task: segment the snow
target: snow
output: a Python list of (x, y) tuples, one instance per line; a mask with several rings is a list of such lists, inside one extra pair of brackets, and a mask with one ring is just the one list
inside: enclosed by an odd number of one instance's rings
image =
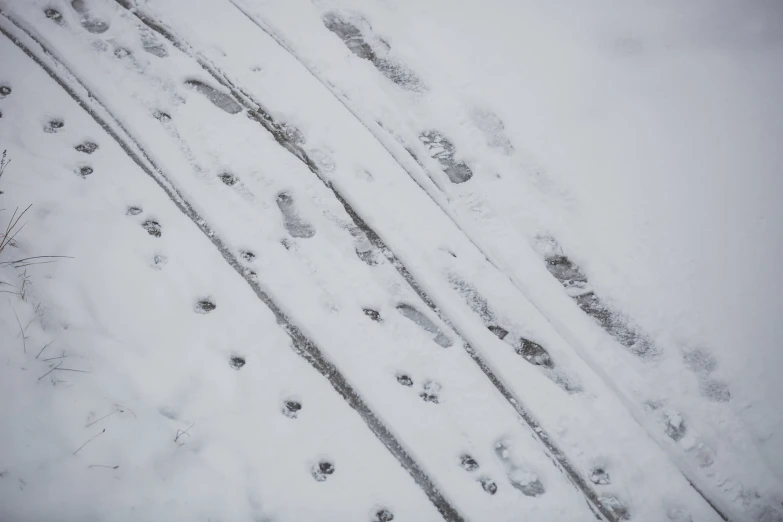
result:
[[(0, 25), (60, 77), (83, 107), (4, 35), (2, 83), (13, 88), (0, 102), (0, 144), (14, 158), (0, 182), (3, 213), (32, 203), (24, 230), (0, 260), (57, 254), (53, 263), (20, 268), (0, 264), (0, 279), (20, 291), (0, 305), (0, 342), (7, 363), (0, 366), (0, 519), (133, 520), (144, 519), (253, 520), (587, 520), (599, 501), (605, 519), (720, 521), (716, 508), (734, 520), (779, 521), (783, 473), (779, 379), (781, 294), (772, 272), (783, 220), (776, 202), (779, 123), (774, 86), (781, 76), (778, 13), (772, 4), (695, 6), (631, 4), (590, 9), (531, 1), (482, 3), (222, 0), (30, 2), (1, 1)], [(611, 337), (572, 300), (593, 293), (654, 343), (650, 356), (638, 357)], [(563, 289), (537, 249), (551, 235), (588, 279)], [(272, 135), (263, 115), (247, 112), (258, 105), (280, 124)]]

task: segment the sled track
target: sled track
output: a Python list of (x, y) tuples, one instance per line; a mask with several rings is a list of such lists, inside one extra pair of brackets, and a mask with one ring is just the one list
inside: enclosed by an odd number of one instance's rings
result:
[(194, 223), (219, 251), (224, 259), (247, 283), (259, 298), (273, 313), (277, 322), (291, 338), (295, 352), (302, 356), (311, 366), (330, 382), (332, 386), (361, 417), (370, 429), (425, 493), (446, 521), (453, 522), (465, 522), (464, 518), (450, 502), (441, 494), (439, 489), (379, 418), (346, 380), (335, 365), (325, 357), (318, 346), (302, 332), (263, 289), (249, 275), (235, 256), (204, 218), (199, 215), (120, 122), (110, 112), (45, 45), (5, 11), (0, 9), (0, 14), (40, 47), (42, 52), (55, 66), (50, 66), (25, 43), (0, 22), (0, 32), (13, 43), (48, 74), (123, 150), (133, 162), (155, 181), (182, 213)]
[[(272, 39), (329, 91), (333, 96), (375, 139), (391, 157), (429, 197), (464, 235), (492, 267), (508, 279), (513, 286), (526, 297), (531, 294), (526, 285), (515, 276), (491, 254), (491, 248), (485, 247), (461, 226), (458, 219), (443, 200), (449, 200), (437, 179), (423, 166), (417, 163), (412, 168), (409, 153), (393, 140), (383, 126), (364, 116), (338, 88), (325, 80), (269, 24), (250, 13), (235, 0), (227, 0), (251, 22)], [(632, 400), (625, 395), (583, 349), (568, 327), (545, 313), (534, 299), (527, 298), (533, 306), (575, 350), (582, 359), (617, 396), (648, 435), (668, 456), (694, 490), (724, 521), (729, 521), (725, 508), (720, 506), (721, 502), (707, 495), (701, 486), (697, 485), (698, 479), (691, 476), (687, 466), (683, 466), (654, 436), (650, 435), (648, 427), (637, 415)], [(498, 389), (510, 402), (554, 455), (562, 454), (553, 443), (548, 443), (546, 432), (541, 429), (529, 413), (523, 415), (524, 407), (512, 395), (492, 372), (486, 361), (471, 348), (466, 342), (465, 346), (474, 360)], [(463, 336), (421, 290), (417, 284), (406, 276), (400, 269), (407, 271), (396, 259), (391, 259), (397, 269), (431, 309), (464, 340)], [(569, 475), (574, 483), (600, 510), (610, 520), (615, 520), (615, 516), (607, 510), (578, 483), (578, 478), (591, 493), (591, 487), (574, 471), (576, 477)], [(425, 186), (414, 173), (420, 169), (442, 194)], [(563, 460), (557, 459), (568, 473), (568, 462), (563, 454)], [(114, 0), (123, 3), (129, 0)], [(333, 190), (329, 183), (323, 181)]]
[[(533, 437), (543, 444), (545, 451), (553, 463), (585, 498), (588, 505), (598, 518), (604, 518), (611, 522), (617, 522), (617, 517), (609, 509), (603, 506), (595, 492), (523, 404), (496, 374), (486, 359), (473, 348), (460, 328), (447, 318), (405, 266), (379, 236), (362, 218), (336, 187), (320, 171), (317, 165), (300, 145), (290, 140), (284, 131), (286, 126), (275, 121), (269, 112), (252, 95), (230, 80), (228, 76), (185, 41), (153, 16), (130, 4), (130, 0), (114, 0), (129, 11), (148, 27), (165, 38), (178, 49), (190, 56), (223, 87), (227, 88), (248, 112), (248, 116), (269, 131), (280, 145), (305, 164), (333, 194), (357, 227), (366, 235), (371, 244), (387, 258), (406, 282), (432, 311), (459, 336), (468, 354), (498, 391), (514, 409), (518, 416), (531, 431)], [(248, 18), (296, 58), (288, 48), (239, 7), (233, 4)], [(354, 114), (366, 128), (360, 116)]]

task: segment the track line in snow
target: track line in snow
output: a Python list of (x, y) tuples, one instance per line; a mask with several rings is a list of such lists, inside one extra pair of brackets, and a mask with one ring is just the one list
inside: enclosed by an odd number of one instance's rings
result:
[[(279, 45), (297, 61), (346, 108), (389, 154), (394, 160), (430, 198), (477, 249), (491, 266), (504, 276), (533, 306), (575, 350), (580, 357), (618, 397), (638, 423), (647, 431), (650, 438), (667, 454), (686, 480), (703, 499), (723, 520), (728, 520), (726, 513), (728, 509), (721, 500), (706, 494), (703, 488), (697, 486), (698, 478), (694, 476), (687, 465), (683, 465), (680, 459), (672, 456), (667, 448), (661, 445), (661, 441), (650, 433), (648, 423), (643, 421), (638, 410), (633, 404), (630, 398), (625, 395), (586, 352), (568, 326), (561, 321), (545, 313), (537, 301), (529, 296), (534, 295), (525, 283), (515, 276), (512, 270), (494, 254), (494, 250), (465, 229), (449, 205), (449, 198), (442, 184), (404, 143), (398, 143), (383, 123), (364, 116), (337, 87), (325, 79), (267, 22), (259, 19), (258, 15), (251, 14), (235, 0), (227, 0), (233, 5), (246, 17)], [(453, 329), (451, 322), (443, 318), (440, 311), (428, 297), (421, 298)], [(492, 369), (479, 363), (485, 374)], [(476, 360), (475, 350), (469, 349), (471, 356)], [(419, 170), (425, 174), (426, 178), (417, 174)], [(415, 291), (420, 292), (420, 288), (412, 285)], [(395, 83), (400, 84), (393, 78), (389, 79)], [(388, 77), (384, 71), (378, 70)]]
[(370, 429), (412, 477), (446, 521), (463, 522), (464, 518), (441, 493), (439, 489), (407, 452), (393, 434), (363, 400), (337, 369), (323, 354), (316, 344), (308, 338), (302, 332), (249, 274), (208, 223), (194, 209), (150, 158), (134, 138), (95, 96), (89, 91), (57, 56), (13, 17), (1, 9), (0, 14), (40, 48), (45, 57), (56, 66), (50, 66), (11, 30), (0, 23), (0, 32), (39, 66), (117, 143), (133, 162), (155, 181), (182, 213), (192, 221), (219, 251), (224, 259), (247, 283), (258, 297), (273, 313), (278, 323), (290, 337), (295, 351), (306, 359), (310, 365), (328, 380), (337, 393), (359, 414)]
[[(219, 83), (230, 91), (248, 111), (248, 116), (262, 125), (273, 135), (278, 143), (305, 164), (334, 195), (358, 229), (362, 231), (374, 248), (381, 252), (425, 304), (461, 338), (465, 349), (473, 360), (498, 391), (514, 409), (518, 416), (542, 444), (553, 463), (585, 498), (592, 511), (611, 521), (618, 520), (613, 511), (604, 505), (597, 494), (569, 461), (567, 457), (523, 404), (497, 375), (486, 360), (467, 340), (463, 331), (447, 318), (406, 267), (396, 256), (377, 233), (367, 224), (330, 180), (326, 178), (318, 165), (302, 147), (300, 143), (290, 138), (287, 125), (276, 122), (259, 101), (232, 81), (224, 72), (197, 52), (193, 47), (177, 36), (161, 22), (139, 8), (132, 6), (128, 0), (114, 0), (119, 4), (130, 11), (143, 23), (166, 38), (176, 47), (192, 57)], [(237, 8), (256, 25), (281, 45), (286, 46), (232, 0)], [(295, 59), (295, 54), (286, 48)]]

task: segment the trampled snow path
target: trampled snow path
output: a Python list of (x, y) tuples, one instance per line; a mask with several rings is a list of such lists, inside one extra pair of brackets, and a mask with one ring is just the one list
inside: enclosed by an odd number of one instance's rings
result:
[[(426, 313), (426, 307), (382, 257), (369, 269), (354, 256), (355, 249), (371, 262), (373, 254), (338, 200), (254, 124), (234, 111), (236, 103), (184, 56), (166, 46), (120, 10), (98, 4), (89, 14), (63, 11), (68, 30), (43, 17), (43, 4), (22, 13), (101, 99), (122, 119), (202, 213), (215, 223), (217, 237), (225, 237), (243, 257), (242, 273), (253, 270), (290, 317), (295, 317), (323, 347), (440, 486), (468, 518), (502, 520), (523, 512), (567, 519), (583, 517), (586, 510), (572, 490), (538, 454), (542, 448), (525, 436), (499, 395), (459, 350), (438, 351), (458, 337), (432, 316), (420, 329), (407, 319)], [(525, 299), (513, 292), (463, 237), (461, 232), (429, 209), (430, 205), (370, 141), (366, 158), (345, 151), (368, 141), (338, 106), (314, 110), (325, 99), (299, 71), (279, 57), (261, 35), (243, 31), (236, 18), (224, 26), (242, 33), (242, 42), (219, 30), (199, 30), (202, 24), (230, 15), (218, 6), (201, 11), (202, 19), (176, 24), (187, 11), (171, 4), (165, 18), (184, 32), (195, 31), (199, 47), (220, 46), (226, 50), (211, 59), (236, 76), (278, 67), (283, 74), (264, 77), (266, 85), (242, 80), (243, 89), (276, 108), (287, 106), (279, 96), (281, 87), (304, 90), (313, 101), (288, 111), (302, 131), (298, 134), (320, 172), (324, 172), (372, 227), (387, 241), (446, 314), (502, 371), (515, 393), (532, 399), (527, 402), (575, 463), (577, 476), (592, 476), (608, 510), (614, 496), (624, 501), (610, 517), (623, 518), (625, 509), (638, 520), (690, 512), (697, 521), (715, 516), (624, 412), (612, 393), (573, 354)], [(489, 297), (492, 320), (502, 315), (509, 342), (532, 336), (548, 349), (563, 377), (572, 376), (571, 395), (557, 384), (559, 376), (530, 364), (486, 330), (486, 317), (478, 316), (476, 302), (462, 303), (466, 288)], [(327, 153), (312, 148), (312, 137), (321, 121), (328, 121), (344, 140)], [(256, 45), (264, 59), (247, 67), (234, 61), (242, 49), (234, 45)], [(390, 193), (386, 203), (361, 185), (371, 179)], [(525, 325), (505, 313), (508, 307), (527, 311)], [(406, 220), (393, 205), (405, 201), (414, 219)], [(398, 394), (410, 384), (417, 385), (410, 404)], [(438, 444), (429, 443), (422, 432), (439, 437)], [(536, 471), (545, 493), (537, 496)], [(344, 178), (353, 165), (359, 177)], [(157, 222), (165, 238), (167, 224)], [(600, 478), (607, 467), (611, 480)], [(522, 375), (531, 385), (516, 383)], [(567, 423), (572, 433), (560, 433)], [(400, 235), (414, 240), (407, 246)], [(617, 432), (605, 433), (610, 424)]]

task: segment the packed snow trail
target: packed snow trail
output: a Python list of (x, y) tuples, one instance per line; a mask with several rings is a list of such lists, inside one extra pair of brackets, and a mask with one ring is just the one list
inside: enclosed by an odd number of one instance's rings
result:
[[(528, 237), (535, 246), (544, 223), (534, 214), (541, 209), (540, 202), (519, 203), (519, 197), (532, 189), (516, 181), (508, 160), (477, 151), (496, 148), (506, 156), (513, 154), (514, 147), (502, 133), (502, 121), (485, 110), (474, 109), (474, 116), (461, 115), (462, 103), (440, 87), (435, 95), (421, 96), (421, 85), (430, 81), (420, 78), (412, 88), (398, 77), (389, 77), (397, 86), (374, 81), (367, 69), (357, 71), (358, 60), (344, 59), (342, 54), (328, 51), (336, 46), (329, 42), (328, 33), (321, 31), (323, 37), (299, 38), (297, 51), (255, 11), (244, 2), (233, 1), (286, 50), (294, 55), (369, 130), (408, 173), (474, 241), (487, 255), (545, 314), (567, 340), (620, 397), (662, 448), (666, 449), (693, 483), (725, 512), (733, 511), (737, 517), (756, 516), (774, 508), (779, 483), (754, 448), (752, 438), (736, 415), (720, 403), (730, 399), (730, 391), (714, 373), (714, 359), (704, 349), (684, 348), (681, 362), (675, 359), (679, 354), (669, 355), (664, 373), (655, 366), (626, 361), (616, 352), (616, 343), (608, 343), (571, 308), (557, 304), (560, 294), (541, 280), (541, 263), (519, 239)], [(472, 157), (504, 174), (502, 190), (494, 189), (483, 179), (469, 181), (470, 189), (440, 181), (426, 156), (431, 155), (416, 137), (408, 139), (405, 127), (431, 128), (433, 121), (458, 130)], [(600, 320), (618, 341), (645, 358), (654, 357), (661, 349), (618, 312), (609, 310), (589, 292), (579, 299), (580, 307)], [(390, 46), (353, 12), (352, 17), (371, 31), (368, 35), (338, 25), (337, 32), (355, 56), (373, 62), (390, 59), (407, 68), (399, 55), (379, 58)], [(283, 27), (306, 27), (305, 32), (316, 36), (318, 24), (310, 22), (314, 17), (303, 15), (307, 7), (294, 10), (273, 8), (266, 10), (266, 17), (279, 15)], [(318, 3), (327, 29), (335, 26), (334, 9), (340, 2)], [(481, 133), (472, 133), (468, 142), (461, 122), (472, 120)], [(689, 433), (686, 437), (671, 438), (672, 422), (676, 422)], [(376, 108), (386, 92), (391, 102)], [(660, 382), (667, 382), (668, 394), (659, 388)], [(377, 83), (377, 89), (367, 90), (365, 85)], [(362, 112), (356, 108), (357, 99), (363, 103)], [(373, 39), (378, 46), (375, 51), (369, 43)], [(535, 211), (523, 211), (528, 203)], [(318, 59), (305, 59), (304, 52)], [(378, 68), (387, 77), (388, 68)], [(485, 148), (477, 139), (487, 139)], [(413, 163), (407, 152), (420, 163)], [(678, 378), (667, 377), (674, 371)], [(461, 120), (447, 125), (448, 120)]]
[[(39, 57), (34, 54), (18, 37), (13, 35), (7, 26), (2, 29), (3, 35), (13, 42), (48, 73), (103, 129), (145, 173), (154, 179), (180, 211), (193, 221), (218, 249), (224, 258), (245, 280), (274, 315), (276, 319), (293, 341), (294, 350), (302, 355), (322, 375), (327, 378), (334, 388), (363, 419), (367, 425), (424, 491), (445, 520), (460, 521), (464, 519), (441, 493), (431, 480), (397, 440), (393, 434), (366, 404), (334, 366), (320, 351), (282, 311), (250, 275), (248, 269), (242, 266), (234, 255), (224, 244), (203, 218), (199, 216), (182, 196), (172, 188), (165, 175), (147, 157), (131, 137), (129, 143), (119, 132), (125, 133), (124, 129), (117, 130), (97, 113), (104, 107), (95, 108), (89, 103), (96, 99), (87, 90), (81, 97), (74, 86), (60, 76)], [(141, 157), (134, 149), (140, 150)]]
[[(0, 430), (0, 520), (212, 520), (387, 520), (390, 513), (398, 520), (440, 520), (439, 512), (334, 388), (291, 348), (292, 341), (282, 325), (247, 284), (226, 266), (224, 257), (133, 158), (107, 122), (110, 133), (89, 112), (93, 100), (68, 97), (69, 84), (58, 84), (27, 56), (6, 37), (6, 19), (1, 20), (0, 53), (11, 73), (3, 73), (13, 90), (1, 105), (0, 140), (13, 153), (12, 166), (2, 179), (3, 208), (16, 202), (34, 205), (23, 234), (0, 261), (54, 252), (73, 258), (27, 269), (32, 284), (25, 299), (7, 295), (0, 307), (0, 342), (4, 356), (0, 381), (3, 417), (10, 420)], [(313, 479), (324, 461), (335, 469), (324, 483)], [(15, 314), (25, 326), (27, 353), (22, 352)], [(159, 238), (142, 227), (148, 220), (162, 223)], [(18, 275), (3, 265), (0, 280), (13, 281)], [(90, 371), (82, 374), (51, 369), (59, 361), (67, 362), (58, 368)], [(100, 432), (101, 436), (74, 453), (84, 442)], [(79, 173), (87, 165), (94, 171), (84, 178)]]

